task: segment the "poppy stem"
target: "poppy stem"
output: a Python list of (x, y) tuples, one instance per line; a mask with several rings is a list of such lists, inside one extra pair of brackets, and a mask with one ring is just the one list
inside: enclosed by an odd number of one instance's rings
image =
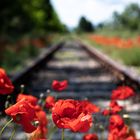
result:
[(100, 140), (104, 140), (104, 132), (101, 132), (101, 135)]
[(62, 131), (61, 140), (64, 140), (64, 129), (62, 129)]
[(24, 93), (25, 86), (22, 84), (21, 86), (20, 84), (21, 91), (19, 92)]
[(16, 126), (14, 126), (14, 130), (12, 132), (11, 136), (9, 140), (12, 140), (15, 134), (16, 130)]
[(14, 119), (10, 119), (2, 128), (0, 132), (0, 136), (1, 136), (4, 130), (13, 120)]

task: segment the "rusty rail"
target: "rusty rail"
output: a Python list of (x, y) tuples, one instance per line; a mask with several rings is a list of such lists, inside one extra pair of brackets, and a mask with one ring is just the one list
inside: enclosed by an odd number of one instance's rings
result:
[(123, 84), (129, 85), (138, 90), (140, 90), (140, 76), (138, 76), (138, 75), (135, 71), (131, 70), (127, 67), (118, 63), (110, 58), (106, 55), (96, 49), (96, 48), (86, 44), (87, 43), (84, 43), (80, 41), (79, 42), (80, 44), (91, 57), (95, 58), (107, 69), (115, 75), (118, 79), (122, 81)]
[[(15, 101), (17, 95), (20, 91), (20, 85), (22, 84), (26, 84), (28, 80), (29, 81), (30, 80), (31, 82), (31, 74), (36, 71), (40, 69), (49, 61), (50, 61), (53, 55), (64, 43), (65, 42), (60, 42), (60, 43), (55, 45), (48, 48), (44, 54), (39, 56), (30, 66), (24, 69), (19, 73), (12, 77), (12, 79), (11, 79), (13, 84), (15, 87), (14, 91), (13, 93), (15, 94), (11, 94), (11, 101)], [(3, 111), (5, 107), (4, 106), (5, 102), (7, 99), (7, 95), (1, 95), (0, 98), (1, 99), (0, 106), (0, 111)]]
[(50, 61), (50, 60), (55, 52), (65, 43), (63, 42), (60, 43), (51, 47), (47, 50), (45, 54), (39, 56), (38, 58), (33, 64), (26, 68), (22, 71), (16, 75), (12, 78), (12, 81), (15, 86), (19, 85), (24, 84), (25, 81), (26, 83), (26, 80), (30, 79), (30, 75), (34, 72), (40, 69), (49, 61)]

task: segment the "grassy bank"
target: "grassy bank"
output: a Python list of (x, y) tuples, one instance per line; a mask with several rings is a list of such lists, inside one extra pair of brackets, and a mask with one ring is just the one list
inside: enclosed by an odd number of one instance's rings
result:
[[(99, 43), (94, 40), (93, 40), (89, 37), (94, 34), (85, 34), (87, 35), (82, 35), (82, 38), (89, 42), (91, 45), (95, 47), (101, 51), (105, 53), (116, 61), (117, 61), (126, 65), (134, 67), (136, 67), (139, 71), (140, 67), (140, 44), (131, 45), (133, 46), (131, 47), (126, 47), (128, 46), (122, 47), (124, 46), (120, 47), (116, 47), (114, 44), (113, 46), (109, 44), (110, 45), (105, 45), (108, 43), (106, 42), (105, 42), (106, 44), (102, 45), (104, 44)], [(104, 37), (118, 37), (119, 36), (120, 38), (127, 39), (135, 40), (135, 38), (139, 37), (135, 35), (137, 34), (133, 34), (132, 37), (130, 38), (131, 35), (128, 33), (127, 32), (127, 36), (124, 32), (123, 37), (120, 37), (118, 33), (118, 36), (114, 33), (113, 35), (110, 34), (112, 33), (108, 34)], [(103, 33), (99, 33), (98, 35), (100, 36), (100, 35), (104, 36)]]

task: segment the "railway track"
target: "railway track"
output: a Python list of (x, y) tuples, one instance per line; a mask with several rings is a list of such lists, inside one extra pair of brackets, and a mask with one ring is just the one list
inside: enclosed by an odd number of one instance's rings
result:
[[(113, 62), (107, 59), (100, 54), (94, 50), (78, 41), (68, 41), (55, 46), (54, 46), (41, 57), (37, 60), (37, 62), (30, 67), (14, 77), (13, 78), (13, 82), (17, 87), (21, 84), (25, 84), (25, 88), (27, 93), (31, 94), (37, 97), (39, 97), (42, 92), (46, 97), (48, 88), (53, 95), (59, 98), (87, 99), (86, 98), (103, 108), (108, 105), (110, 99), (111, 91), (116, 88), (120, 84), (124, 84), (131, 85), (139, 92), (139, 80), (135, 78), (129, 73), (123, 69), (118, 68)], [(126, 108), (127, 112), (133, 120), (133, 128), (137, 130), (137, 134), (140, 138), (140, 104), (131, 100), (127, 102), (128, 108)], [(67, 79), (69, 84), (68, 88), (64, 91), (60, 93), (55, 92), (51, 88), (51, 84), (54, 79), (61, 80)], [(66, 132), (66, 137), (79, 140), (81, 139), (82, 135), (77, 134), (72, 136), (69, 132)], [(15, 140), (21, 140), (21, 136), (24, 140), (24, 135), (19, 129), (19, 133), (15, 135)], [(56, 135), (60, 133), (57, 132), (53, 140), (59, 140), (61, 137)], [(3, 140), (7, 139), (8, 134), (5, 133), (3, 136)], [(19, 93), (19, 89), (16, 89), (15, 92)], [(101, 118), (103, 122), (105, 118)]]

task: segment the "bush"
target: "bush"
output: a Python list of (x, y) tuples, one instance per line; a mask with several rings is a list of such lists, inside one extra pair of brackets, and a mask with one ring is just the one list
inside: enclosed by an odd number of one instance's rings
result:
[(126, 49), (120, 51), (119, 54), (120, 58), (123, 60), (126, 65), (136, 66), (140, 66), (140, 48), (136, 47), (132, 48)]

